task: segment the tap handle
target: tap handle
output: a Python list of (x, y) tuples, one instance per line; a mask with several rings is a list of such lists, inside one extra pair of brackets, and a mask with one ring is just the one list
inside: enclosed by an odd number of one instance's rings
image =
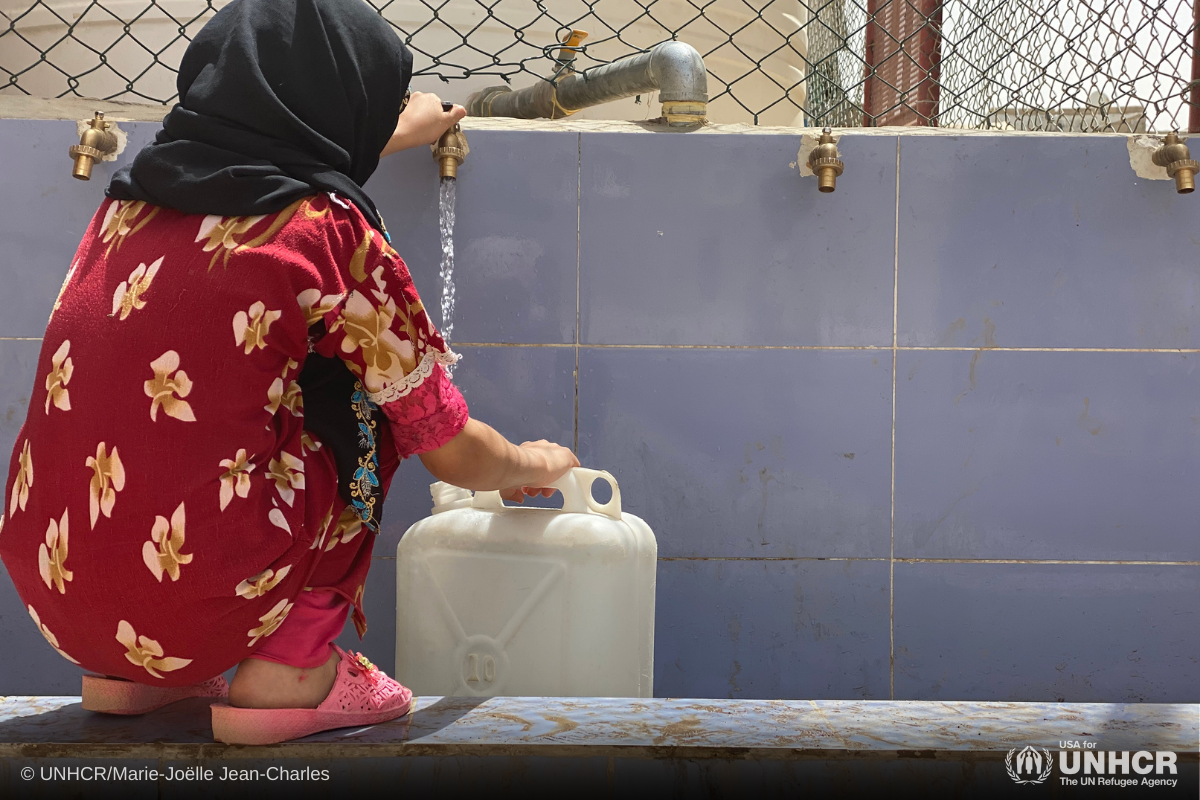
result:
[(562, 47), (559, 51), (557, 59), (560, 63), (565, 64), (569, 63), (575, 60), (577, 53), (577, 49), (584, 39), (588, 37), (588, 32), (573, 28), (561, 42)]

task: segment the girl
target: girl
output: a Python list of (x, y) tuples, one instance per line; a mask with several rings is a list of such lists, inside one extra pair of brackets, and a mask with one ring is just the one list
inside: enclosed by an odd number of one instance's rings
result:
[[(466, 113), (460, 106), (447, 113), (436, 96), (416, 93), (401, 114), (413, 59), (387, 24), (362, 0), (235, 0), (215, 15), (186, 50), (178, 77), (179, 98), (154, 142), (114, 177), (70, 268), (45, 334), (33, 403), (12, 457), (0, 538), (0, 554), (34, 623), (59, 654), (85, 668), (83, 706), (96, 711), (134, 715), (191, 695), (224, 699), (213, 707), (213, 735), (228, 743), (272, 743), (336, 727), (377, 723), (409, 713), (413, 695), (366, 660), (332, 645), (349, 612), (361, 636), (366, 627), (361, 600), (384, 499), (398, 461), (415, 454), (438, 480), (473, 489), (502, 489), (510, 500), (538, 492), (578, 463), (570, 450), (544, 441), (513, 445), (469, 413), (444, 367), (456, 360), (432, 324), (363, 184), (386, 154), (432, 142)], [(239, 665), (229, 687), (220, 673)]]

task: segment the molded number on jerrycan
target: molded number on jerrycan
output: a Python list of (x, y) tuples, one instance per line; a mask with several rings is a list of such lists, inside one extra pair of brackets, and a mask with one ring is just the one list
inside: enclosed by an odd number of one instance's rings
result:
[[(498, 492), (471, 492), (443, 483), (433, 483), (434, 513), (410, 527), (397, 548), (397, 609), (396, 676), (417, 695), (470, 696), (579, 696), (652, 697), (654, 607), (657, 548), (652, 530), (638, 516), (622, 513), (619, 487), (610, 473), (576, 468), (552, 485), (563, 493), (563, 510), (504, 506)], [(600, 504), (590, 492), (596, 478), (610, 483), (613, 498)]]

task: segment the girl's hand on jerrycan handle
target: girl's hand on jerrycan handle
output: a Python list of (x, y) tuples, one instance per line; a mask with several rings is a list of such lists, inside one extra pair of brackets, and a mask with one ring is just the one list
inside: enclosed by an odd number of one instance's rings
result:
[(432, 93), (413, 92), (407, 104), (400, 114), (395, 131), (380, 156), (385, 156), (408, 148), (433, 144), (448, 130), (467, 114), (463, 106), (443, 103), (438, 96)]
[(442, 447), (420, 454), (420, 460), (434, 477), (449, 484), (475, 491), (499, 490), (505, 499), (521, 502), (526, 494), (550, 496), (554, 490), (546, 487), (580, 464), (571, 449), (543, 440), (514, 445), (488, 425), (475, 418), (469, 418), (461, 431)]
[(543, 470), (545, 477), (534, 486), (520, 486), (501, 490), (502, 499), (522, 504), (525, 496), (539, 496), (549, 497), (557, 490), (544, 486), (555, 481), (571, 469), (580, 466), (580, 462), (570, 449), (545, 440), (532, 441), (520, 444), (521, 451), (531, 460), (531, 465)]

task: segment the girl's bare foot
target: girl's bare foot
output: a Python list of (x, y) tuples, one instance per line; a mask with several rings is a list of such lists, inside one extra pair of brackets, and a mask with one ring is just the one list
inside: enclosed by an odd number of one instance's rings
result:
[(229, 704), (235, 707), (250, 708), (315, 708), (327, 698), (335, 679), (338, 657), (336, 652), (330, 647), (330, 657), (322, 666), (311, 669), (304, 669), (253, 658), (243, 660), (239, 665), (229, 690)]

